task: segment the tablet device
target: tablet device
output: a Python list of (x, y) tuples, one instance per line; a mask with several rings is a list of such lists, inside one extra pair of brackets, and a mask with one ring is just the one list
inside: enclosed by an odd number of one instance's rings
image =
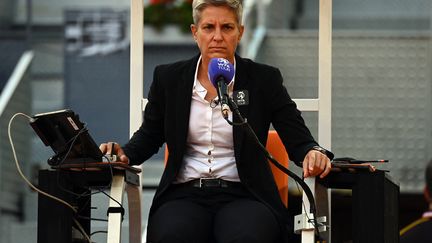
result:
[(45, 113), (37, 114), (33, 116), (30, 125), (46, 146), (50, 146), (55, 153), (52, 157), (48, 159), (48, 164), (52, 166), (71, 163), (101, 162), (103, 155), (98, 146), (89, 134), (89, 132), (84, 123), (80, 121), (79, 116), (69, 109), (62, 110)]

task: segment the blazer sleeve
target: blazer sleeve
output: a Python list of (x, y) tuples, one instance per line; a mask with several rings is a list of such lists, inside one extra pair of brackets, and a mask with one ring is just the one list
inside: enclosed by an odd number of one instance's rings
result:
[(122, 147), (128, 157), (131, 165), (135, 165), (140, 164), (151, 157), (153, 155), (158, 152), (159, 148), (165, 143), (164, 132), (164, 109), (165, 105), (164, 90), (164, 85), (160, 77), (160, 68), (156, 67), (153, 75), (154, 79), (151, 85), (148, 97), (148, 102), (145, 108), (143, 122), (139, 129), (135, 132), (127, 144)]
[[(283, 84), (283, 79), (279, 70), (275, 68), (271, 68), (269, 77), (269, 81), (266, 86), (266, 101), (269, 105), (269, 109), (271, 109), (271, 121), (275, 129), (278, 133), (285, 146), (291, 160), (295, 162), (297, 165), (302, 166), (301, 162), (302, 162), (308, 151), (314, 147), (319, 145), (314, 139), (306, 125), (295, 103), (291, 98)], [(334, 156), (330, 151), (327, 155), (330, 159)]]

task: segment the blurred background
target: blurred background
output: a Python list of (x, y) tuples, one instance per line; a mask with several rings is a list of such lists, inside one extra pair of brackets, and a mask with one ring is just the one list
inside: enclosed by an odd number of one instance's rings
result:
[[(37, 226), (37, 194), (28, 187), (17, 174), (7, 135), (7, 124), (14, 113), (21, 112), (29, 115), (68, 108), (73, 109), (87, 125), (96, 143), (107, 141), (127, 142), (129, 134), (129, 22), (130, 2), (123, 0), (1, 0), (0, 8), (0, 243), (15, 242), (36, 242)], [(424, 169), (432, 154), (432, 0), (333, 0), (333, 20), (332, 151), (339, 157), (353, 157), (359, 159), (387, 159), (391, 162), (381, 166), (400, 184), (400, 228), (419, 216), (427, 208), (422, 195), (424, 184)], [(247, 29), (239, 51), (241, 55), (279, 68), (284, 76), (285, 85), (293, 98), (316, 98), (318, 94), (318, 0), (243, 0), (247, 6), (244, 18)], [(145, 97), (152, 80), (153, 69), (157, 65), (191, 57), (199, 53), (187, 29), (190, 23), (190, 1), (145, 1), (144, 54), (144, 91)], [(47, 159), (54, 154), (35, 134), (25, 119), (19, 118), (11, 126), (19, 160), (25, 173), (36, 185), (38, 170), (48, 168)], [(160, 153), (144, 164), (144, 218), (163, 167), (163, 148)], [(94, 217), (106, 218), (107, 196), (95, 195), (92, 200)], [(341, 210), (349, 210), (348, 192), (335, 191), (333, 202)], [(300, 211), (299, 193), (295, 183), (290, 183), (290, 206), (293, 212)], [(317, 113), (303, 112), (304, 117), (313, 134), (317, 136)], [(92, 222), (92, 231), (107, 229), (105, 222)], [(106, 234), (96, 234), (93, 239), (97, 242), (104, 242)], [(300, 169), (292, 167), (299, 175)], [(127, 240), (127, 230), (123, 236)], [(128, 227), (125, 219), (123, 226)]]

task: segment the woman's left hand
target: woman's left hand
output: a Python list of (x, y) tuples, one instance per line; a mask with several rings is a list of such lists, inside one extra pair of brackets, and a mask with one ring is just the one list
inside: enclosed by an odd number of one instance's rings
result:
[(303, 161), (303, 174), (304, 178), (306, 178), (312, 176), (316, 176), (320, 175), (320, 178), (323, 178), (328, 175), (331, 169), (331, 165), (330, 160), (326, 155), (316, 150), (310, 150), (305, 157)]

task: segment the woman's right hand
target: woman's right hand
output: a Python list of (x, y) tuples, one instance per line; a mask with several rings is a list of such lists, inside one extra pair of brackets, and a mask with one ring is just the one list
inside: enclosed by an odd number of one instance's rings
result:
[(125, 154), (123, 150), (120, 145), (114, 142), (109, 142), (105, 143), (101, 143), (99, 147), (101, 151), (103, 154), (116, 155), (117, 157), (117, 161), (123, 162), (124, 163), (129, 164), (129, 159)]

